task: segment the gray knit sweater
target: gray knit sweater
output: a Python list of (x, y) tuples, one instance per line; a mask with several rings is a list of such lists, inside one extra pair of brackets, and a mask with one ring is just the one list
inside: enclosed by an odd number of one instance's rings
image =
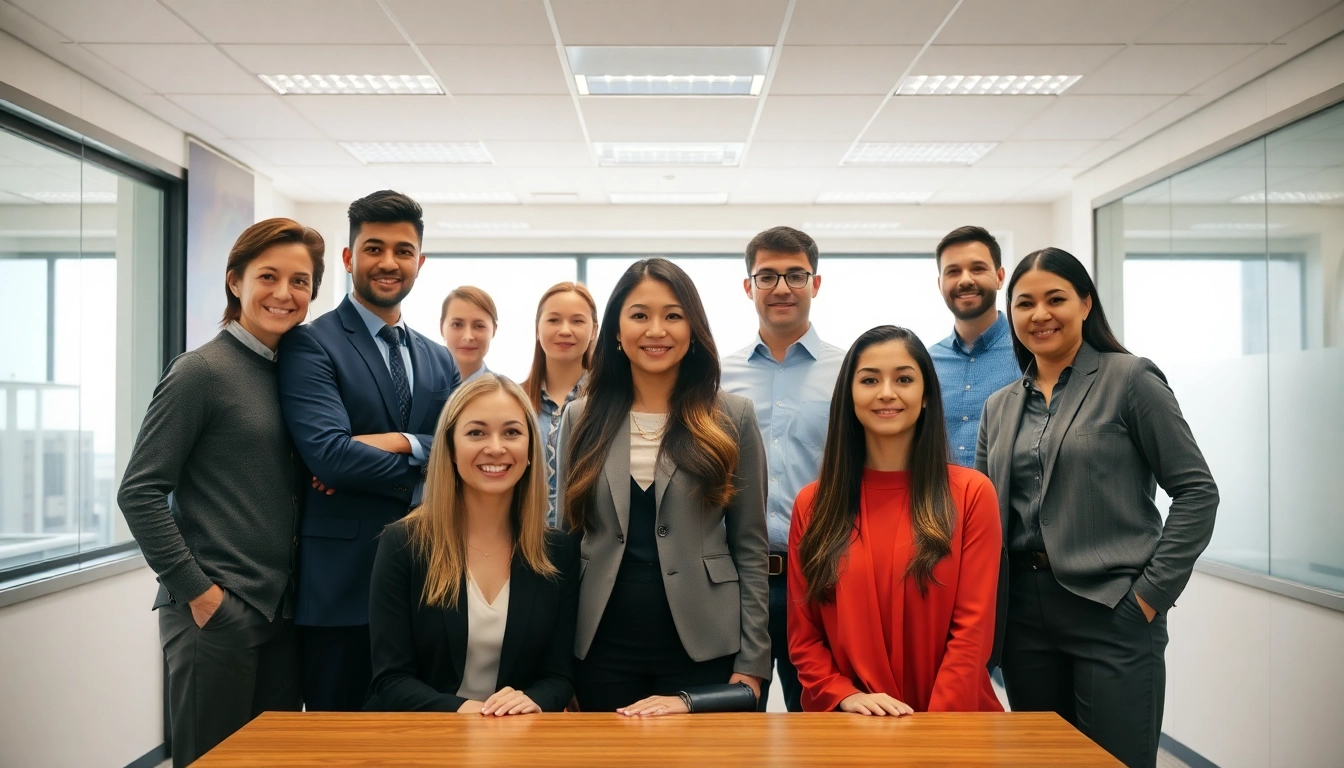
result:
[(216, 583), (273, 619), (287, 601), (299, 507), (299, 471), (279, 405), (275, 366), (228, 333), (223, 331), (211, 341), (174, 359), (157, 388), (138, 436), (117, 498), (129, 527), (161, 584), (154, 608), (173, 602), (186, 604)]

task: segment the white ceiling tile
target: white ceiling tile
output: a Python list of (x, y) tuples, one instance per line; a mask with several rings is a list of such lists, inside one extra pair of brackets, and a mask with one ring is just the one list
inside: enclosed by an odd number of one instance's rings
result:
[(936, 203), (988, 203), (997, 202), (1024, 190), (1031, 185), (1055, 172), (1049, 168), (988, 168), (972, 167), (962, 176), (934, 196), (929, 202)]
[(503, 173), (509, 180), (513, 192), (524, 202), (534, 202), (532, 195), (576, 193), (580, 196), (579, 202), (601, 204), (607, 203), (608, 181), (610, 177), (603, 172), (609, 169), (585, 168), (559, 169), (531, 168), (527, 169), (503, 169)]
[(785, 43), (792, 45), (924, 45), (955, 4), (954, 0), (905, 0), (899, 3), (888, 0), (797, 0)]
[(885, 94), (891, 91), (919, 50), (917, 46), (785, 46), (769, 90), (769, 95), (820, 95)]
[[(1073, 185), (1073, 178), (1079, 172), (1075, 170), (1060, 170), (1039, 180), (1008, 198), (1005, 202), (1016, 203), (1043, 203), (1056, 201), (1071, 192)], [(1027, 247), (1034, 249), (1043, 244), (1031, 244)]]
[(561, 40), (566, 45), (675, 46), (679, 45), (722, 46), (775, 45), (779, 36), (788, 0), (682, 0), (672, 3), (661, 0), (627, 0), (614, 4), (608, 0), (551, 0)]
[(668, 98), (646, 97), (585, 97), (580, 102), (591, 141), (605, 141), (742, 142), (746, 140), (759, 102), (754, 98), (718, 97), (686, 97)]
[(1126, 48), (1121, 45), (956, 45), (935, 44), (928, 48), (912, 70), (912, 74), (942, 75), (953, 74), (997, 74), (1060, 74), (1088, 76), (1105, 62)]
[(1138, 41), (1147, 43), (1270, 43), (1336, 5), (1338, 0), (1219, 0), (1190, 0), (1143, 35)]
[(455, 95), (478, 94), (567, 95), (569, 90), (555, 45), (521, 46), (450, 46), (424, 45), (421, 50), (450, 93)]
[(1086, 152), (1068, 163), (1068, 168), (1083, 170), (1091, 168), (1112, 157), (1125, 149), (1128, 144), (1115, 140), (1102, 142), (1093, 149)]
[(555, 41), (542, 0), (395, 0), (383, 0), (416, 44), (511, 45), (554, 45)]
[(950, 45), (995, 45), (1010, 41), (1015, 44), (1079, 44), (1130, 43), (1181, 5), (1184, 0), (1064, 0), (966, 0), (939, 36), (938, 43)]
[(827, 171), (824, 176), (826, 189), (834, 191), (888, 191), (893, 189), (926, 190), (941, 190), (959, 182), (968, 172), (968, 167), (903, 167), (844, 166)]
[(83, 47), (160, 94), (256, 94), (269, 93), (270, 89), (254, 76), (243, 70), (211, 45), (165, 44), (152, 45), (134, 44), (88, 44)]
[(588, 144), (581, 142), (525, 142), (491, 141), (486, 144), (497, 165), (504, 168), (518, 167), (522, 168), (575, 167), (589, 167), (593, 165), (592, 157)]
[(426, 70), (410, 45), (225, 45), (220, 48), (249, 71), (256, 74), (368, 74), (381, 75), (404, 74), (424, 74)]
[(767, 99), (754, 139), (758, 141), (789, 142), (854, 141), (882, 102), (882, 96), (870, 95), (866, 96), (774, 96)]
[(352, 155), (333, 141), (308, 141), (245, 139), (237, 143), (260, 155), (271, 165), (280, 166), (308, 167), (312, 166), (329, 167), (356, 166), (361, 165)]
[(861, 140), (872, 142), (936, 142), (977, 142), (1006, 140), (1021, 127), (1053, 103), (1057, 97), (1049, 96), (897, 96), (889, 100)]
[(487, 192), (511, 191), (508, 177), (498, 168), (491, 166), (465, 166), (434, 164), (381, 164), (368, 166), (385, 184), (411, 195), (412, 197), (453, 192), (481, 191)]
[(167, 99), (212, 126), (227, 138), (322, 139), (321, 135), (314, 126), (285, 105), (279, 96), (207, 95), (172, 95)]
[(85, 0), (8, 0), (15, 5), (36, 17), (76, 42), (165, 43), (198, 43), (204, 41), (190, 27), (154, 0), (101, 0), (92, 3)]
[(830, 168), (839, 166), (841, 161), (851, 146), (850, 142), (770, 142), (752, 141), (742, 166), (750, 168), (789, 167), (799, 168), (810, 167)]
[(1060, 97), (1012, 137), (1019, 140), (1070, 140), (1109, 139), (1173, 100), (1171, 96), (1096, 96), (1084, 95), (1074, 96), (1067, 94)]
[(1181, 94), (1191, 91), (1202, 83), (1260, 49), (1258, 45), (1136, 45), (1128, 48), (1072, 87), (1067, 93), (1074, 94)]
[(1099, 146), (1101, 141), (1056, 141), (1008, 141), (1002, 143), (974, 165), (978, 168), (995, 167), (1062, 167)]
[(392, 44), (405, 42), (375, 0), (253, 0), (161, 0), (164, 4), (177, 13), (213, 43), (334, 44)]
[(759, 169), (752, 173), (739, 176), (730, 191), (730, 201), (739, 204), (812, 204), (824, 185), (824, 179), (817, 173), (802, 169), (772, 168)]
[(382, 95), (345, 96), (341, 95), (283, 96), (284, 101), (310, 120), (330, 139), (338, 141), (399, 141), (418, 142), (441, 141), (475, 141), (479, 137), (462, 112), (448, 96)]
[(1178, 97), (1116, 134), (1115, 138), (1128, 144), (1135, 143), (1193, 113), (1210, 101), (1208, 97), (1201, 95), (1185, 95)]
[(570, 96), (493, 96), (467, 95), (457, 97), (456, 101), (482, 140), (521, 141), (583, 141), (583, 134)]
[(223, 138), (224, 134), (220, 129), (198, 117), (165, 97), (157, 95), (145, 95), (135, 102), (152, 114), (184, 132), (208, 140)]
[(378, 190), (387, 188), (387, 182), (377, 171), (374, 166), (367, 166), (334, 168), (279, 166), (271, 169), (274, 174), (273, 179), (288, 178), (323, 192), (343, 201), (355, 200)]

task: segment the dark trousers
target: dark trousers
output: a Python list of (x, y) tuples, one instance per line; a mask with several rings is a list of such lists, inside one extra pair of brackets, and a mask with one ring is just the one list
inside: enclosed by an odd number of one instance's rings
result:
[(306, 711), (358, 711), (362, 709), (367, 696), (372, 676), (369, 625), (344, 627), (325, 627), (305, 626), (299, 627), (302, 648), (303, 668), (303, 696)]
[(1153, 768), (1156, 764), (1165, 693), (1165, 650), (1168, 640), (1166, 617), (1160, 614), (1149, 624), (1132, 591), (1114, 608), (1074, 595), (1059, 584), (1049, 570), (1013, 569), (1010, 575), (1007, 626), (1001, 665), (1009, 702), (1013, 711), (1054, 711), (1130, 768)]
[(787, 574), (769, 576), (770, 595), (769, 602), (769, 631), (771, 643), (771, 655), (774, 665), (774, 678), (763, 683), (757, 711), (766, 712), (770, 686), (776, 682), (781, 686), (786, 709), (791, 712), (801, 712), (801, 689), (796, 670), (789, 657), (787, 627)]
[(296, 633), (291, 619), (278, 618), (269, 622), (262, 613), (226, 590), (223, 602), (203, 627), (197, 627), (188, 605), (172, 604), (159, 608), (158, 615), (161, 643), (167, 660), (172, 757), (175, 768), (189, 765), (264, 711), (298, 711), (301, 706), (300, 666)]
[(653, 695), (671, 695), (684, 688), (728, 683), (733, 673), (735, 654), (699, 662), (692, 660), (682, 646), (670, 610), (658, 565), (626, 563), (622, 565), (593, 642), (586, 657), (577, 663), (575, 673), (576, 697), (581, 710), (587, 712), (611, 712)]

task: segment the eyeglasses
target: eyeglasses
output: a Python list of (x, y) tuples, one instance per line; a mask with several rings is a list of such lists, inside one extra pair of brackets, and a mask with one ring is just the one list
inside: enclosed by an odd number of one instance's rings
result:
[(799, 289), (806, 286), (813, 273), (804, 271), (791, 271), (781, 275), (775, 272), (763, 271), (750, 276), (756, 287), (762, 290), (770, 290), (775, 288), (780, 278), (783, 277), (786, 285), (791, 289)]

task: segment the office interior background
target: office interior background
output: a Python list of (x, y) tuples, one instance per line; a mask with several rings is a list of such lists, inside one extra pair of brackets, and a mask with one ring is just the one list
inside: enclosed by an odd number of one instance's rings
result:
[(585, 280), (601, 304), (633, 258), (667, 254), (687, 269), (705, 298), (721, 353), (747, 345), (756, 330), (752, 304), (742, 295), (742, 249), (752, 234), (778, 223), (803, 228), (821, 244), (823, 285), (812, 318), (823, 338), (841, 347), (877, 323), (908, 325), (929, 345), (950, 333), (951, 319), (938, 293), (932, 247), (948, 229), (979, 223), (1000, 238), (1008, 271), (1027, 252), (1053, 244), (1089, 263), (1122, 342), (1166, 371), (1223, 496), (1214, 539), (1171, 619), (1165, 734), (1219, 766), (1330, 766), (1344, 757), (1344, 233), (1344, 3), (1328, 0), (311, 0), (0, 0), (0, 692), (0, 765), (127, 766), (163, 745), (162, 657), (150, 604), (156, 586), (115, 505), (115, 491), (148, 400), (167, 360), (211, 335), (224, 299), (217, 289), (229, 243), (250, 221), (286, 215), (319, 229), (327, 240), (328, 276), (312, 315), (332, 309), (348, 289), (340, 263), (348, 201), (390, 187), (425, 203), (427, 264), (405, 308), (410, 325), (435, 336), (441, 299), (456, 284), (479, 284), (498, 300), (502, 321), (488, 365), (521, 379), (530, 358), (536, 297), (556, 280)]

